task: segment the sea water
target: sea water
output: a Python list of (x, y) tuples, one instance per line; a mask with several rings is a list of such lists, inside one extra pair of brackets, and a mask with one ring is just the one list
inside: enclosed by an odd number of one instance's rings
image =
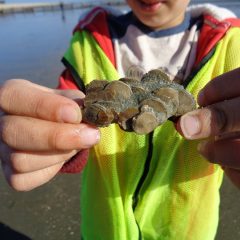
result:
[[(47, 12), (27, 13), (3, 15), (0, 15), (0, 83), (1, 83), (8, 79), (17, 78), (28, 79), (35, 82), (52, 87), (56, 87), (58, 77), (63, 69), (61, 59), (68, 46), (73, 27), (75, 26), (79, 18), (87, 9), (77, 9), (73, 10), (68, 10), (63, 13), (59, 11)], [(227, 1), (227, 6), (239, 16), (240, 16), (240, 1)], [(12, 0), (7, 0), (6, 3), (35, 2), (42, 2), (38, 0), (26, 0), (22, 1)], [(213, 2), (221, 6), (226, 6), (226, 1), (208, 1), (214, 3)], [(57, 0), (50, 0), (47, 2), (60, 2)], [(72, 2), (75, 0), (64, 0), (64, 2)], [(191, 1), (194, 3), (198, 3), (199, 1)]]

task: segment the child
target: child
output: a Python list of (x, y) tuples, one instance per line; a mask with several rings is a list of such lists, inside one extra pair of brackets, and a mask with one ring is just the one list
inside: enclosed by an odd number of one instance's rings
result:
[[(162, 239), (207, 240), (214, 239), (218, 221), (219, 193), (223, 171), (219, 166), (206, 162), (197, 152), (197, 141), (188, 141), (178, 134), (172, 122), (168, 121), (148, 135), (140, 135), (124, 132), (115, 124), (101, 130), (101, 138), (99, 142), (99, 130), (82, 123), (78, 124), (81, 119), (80, 111), (75, 102), (53, 93), (64, 94), (64, 91), (59, 92), (21, 81), (8, 81), (0, 92), (1, 107), (6, 115), (1, 119), (2, 133), (1, 155), (5, 175), (11, 185), (18, 190), (28, 190), (49, 181), (60, 169), (64, 172), (80, 172), (84, 165), (81, 199), (82, 227), (82, 239)], [(111, 81), (124, 76), (138, 78), (151, 69), (160, 68), (168, 74), (173, 80), (182, 84), (196, 97), (198, 93), (211, 79), (240, 66), (240, 54), (238, 50), (239, 23), (231, 12), (211, 5), (203, 5), (186, 10), (190, 0), (155, 1), (151, 0), (127, 0), (132, 12), (119, 16), (115, 16), (101, 8), (96, 8), (82, 21), (76, 26), (70, 46), (63, 59), (66, 69), (60, 79), (59, 89), (80, 89), (84, 92), (84, 86), (94, 79), (107, 79)], [(207, 123), (214, 120), (209, 118), (218, 114), (212, 107), (202, 110), (209, 115), (201, 115), (201, 109), (183, 116), (178, 128), (186, 138), (193, 139), (221, 134), (221, 128), (211, 132)], [(207, 97), (206, 93), (200, 100), (200, 104), (204, 106), (215, 102), (222, 101), (222, 97)], [(66, 91), (64, 95), (70, 98), (84, 98), (80, 91)], [(239, 96), (237, 89), (235, 94), (229, 93), (225, 98)], [(206, 148), (202, 146), (202, 153), (207, 157)], [(15, 95), (21, 104), (16, 105)], [(89, 154), (87, 149), (94, 145)], [(29, 109), (28, 104), (27, 99), (31, 99)], [(233, 71), (234, 79), (238, 79)], [(218, 80), (216, 86), (221, 86)], [(21, 128), (21, 135), (17, 134)], [(27, 89), (21, 94), (23, 88)]]

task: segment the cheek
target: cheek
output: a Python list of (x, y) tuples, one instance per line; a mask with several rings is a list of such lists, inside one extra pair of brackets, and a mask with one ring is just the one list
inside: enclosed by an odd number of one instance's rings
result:
[(171, 8), (172, 8), (174, 12), (178, 13), (181, 12), (185, 12), (186, 9), (190, 2), (190, 0), (176, 0), (171, 4)]
[(126, 0), (126, 2), (132, 9), (134, 6), (134, 1), (136, 0)]

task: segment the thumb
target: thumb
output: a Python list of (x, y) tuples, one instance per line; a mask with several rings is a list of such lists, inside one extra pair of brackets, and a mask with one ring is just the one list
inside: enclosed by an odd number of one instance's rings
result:
[(235, 99), (228, 100), (207, 106), (207, 107), (190, 112), (182, 116), (178, 124), (178, 130), (180, 127), (180, 132), (188, 139), (199, 139), (217, 136), (227, 133), (230, 133), (240, 131), (240, 112), (239, 110), (240, 98), (233, 98)]

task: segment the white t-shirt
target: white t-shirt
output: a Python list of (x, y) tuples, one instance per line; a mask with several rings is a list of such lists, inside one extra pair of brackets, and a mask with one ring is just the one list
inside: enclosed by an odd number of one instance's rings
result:
[[(113, 39), (117, 68), (118, 71), (121, 77), (140, 78), (145, 73), (153, 69), (160, 69), (167, 73), (172, 80), (181, 83), (185, 80), (190, 73), (195, 60), (196, 55), (197, 43), (199, 35), (199, 30), (202, 23), (202, 17), (204, 13), (208, 13), (217, 18), (234, 16), (233, 14), (227, 10), (215, 6), (211, 4), (205, 4), (203, 5), (196, 5), (188, 9), (183, 22), (177, 26), (164, 30), (155, 31), (144, 25), (138, 20), (137, 20), (132, 11), (118, 16), (110, 15), (109, 18), (110, 31)], [(223, 13), (219, 16), (215, 16), (214, 13)]]

